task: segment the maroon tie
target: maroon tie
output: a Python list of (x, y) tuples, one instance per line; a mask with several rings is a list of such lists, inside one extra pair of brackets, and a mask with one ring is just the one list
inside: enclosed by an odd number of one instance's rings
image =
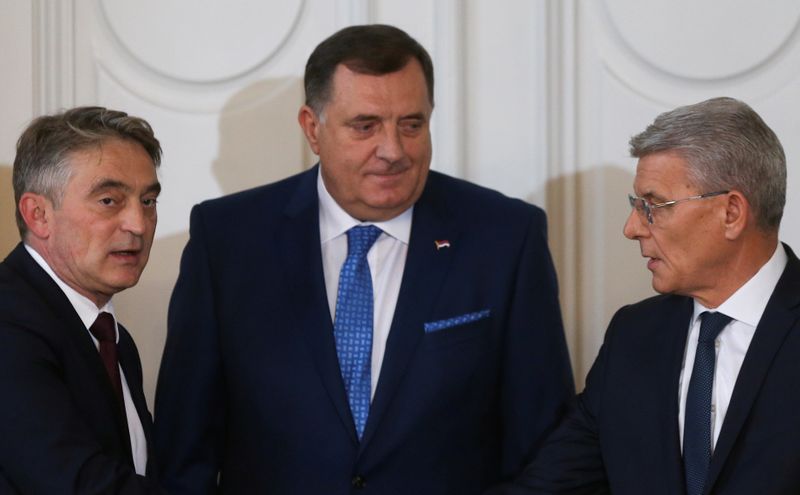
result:
[(99, 342), (99, 353), (111, 381), (112, 386), (119, 400), (121, 405), (124, 404), (121, 380), (119, 370), (117, 354), (116, 335), (115, 324), (113, 316), (109, 313), (105, 312), (101, 312), (90, 328), (90, 332)]

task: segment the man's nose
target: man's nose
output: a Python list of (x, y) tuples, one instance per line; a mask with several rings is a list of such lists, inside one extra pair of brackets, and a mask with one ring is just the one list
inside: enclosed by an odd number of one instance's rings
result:
[(646, 236), (649, 232), (649, 225), (646, 224), (647, 220), (644, 215), (638, 212), (635, 208), (632, 208), (627, 218), (623, 228), (623, 233), (626, 238), (633, 240)]
[(144, 205), (137, 201), (136, 201), (129, 205), (122, 211), (121, 226), (122, 230), (138, 235), (143, 235), (146, 230), (148, 220)]
[(405, 153), (401, 137), (398, 128), (393, 126), (386, 126), (377, 147), (377, 157), (391, 163), (401, 160), (405, 155)]

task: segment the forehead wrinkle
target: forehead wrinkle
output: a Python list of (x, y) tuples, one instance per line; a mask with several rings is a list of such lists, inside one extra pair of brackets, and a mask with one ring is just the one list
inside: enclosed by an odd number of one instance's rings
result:
[[(636, 177), (634, 179), (633, 188), (635, 196), (643, 198), (648, 199), (652, 198), (654, 196), (658, 196), (658, 194), (654, 192), (653, 187), (654, 189), (653, 181), (649, 179), (643, 179), (641, 175), (637, 173)], [(643, 181), (646, 184), (642, 184)]]
[(673, 199), (666, 197), (672, 194), (677, 185), (670, 183), (668, 174), (660, 173), (655, 174), (651, 171), (643, 174), (638, 171), (634, 181), (634, 191), (637, 196), (650, 200), (663, 201)]
[[(376, 114), (379, 119), (385, 113), (396, 114), (397, 110), (390, 105), (401, 90), (401, 99), (406, 100), (415, 95), (415, 89), (425, 88), (425, 94), (424, 101), (426, 106), (430, 107), (430, 102), (427, 96), (427, 88), (421, 66), (419, 70), (423, 83), (418, 88), (416, 81), (406, 82), (398, 89), (399, 78), (410, 78), (409, 74), (404, 73), (409, 66), (410, 62), (397, 70), (384, 74), (366, 74), (355, 71), (342, 64), (338, 65), (331, 79), (331, 96), (325, 106), (344, 105), (348, 110), (355, 106), (359, 106), (368, 111), (362, 113), (367, 115)], [(426, 114), (423, 109), (417, 113)], [(388, 114), (386, 118), (392, 118)]]

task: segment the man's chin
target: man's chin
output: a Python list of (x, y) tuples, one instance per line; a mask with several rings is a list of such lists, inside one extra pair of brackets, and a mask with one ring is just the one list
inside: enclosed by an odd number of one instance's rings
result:
[(672, 293), (674, 290), (670, 285), (663, 280), (660, 280), (655, 274), (653, 278), (651, 284), (653, 289), (660, 294)]
[(135, 286), (138, 282), (141, 276), (142, 271), (135, 271), (137, 272), (121, 273), (107, 281), (107, 286), (115, 293)]

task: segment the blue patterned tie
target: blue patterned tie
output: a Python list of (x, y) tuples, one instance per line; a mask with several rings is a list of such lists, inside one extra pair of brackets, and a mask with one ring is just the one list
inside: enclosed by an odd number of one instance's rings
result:
[(716, 355), (715, 348), (715, 339), (724, 327), (731, 321), (730, 317), (718, 312), (703, 312), (695, 359), (688, 390), (685, 411), (683, 453), (687, 491), (687, 495), (699, 495), (703, 492), (711, 457), (711, 411), (712, 393)]
[(367, 253), (382, 231), (374, 225), (353, 227), (347, 232), (348, 240), (348, 255), (341, 269), (338, 288), (334, 326), (334, 334), (340, 367), (358, 437), (362, 437), (369, 411), (371, 392), (371, 363), (373, 320), (373, 291), (370, 271), (367, 259)]

